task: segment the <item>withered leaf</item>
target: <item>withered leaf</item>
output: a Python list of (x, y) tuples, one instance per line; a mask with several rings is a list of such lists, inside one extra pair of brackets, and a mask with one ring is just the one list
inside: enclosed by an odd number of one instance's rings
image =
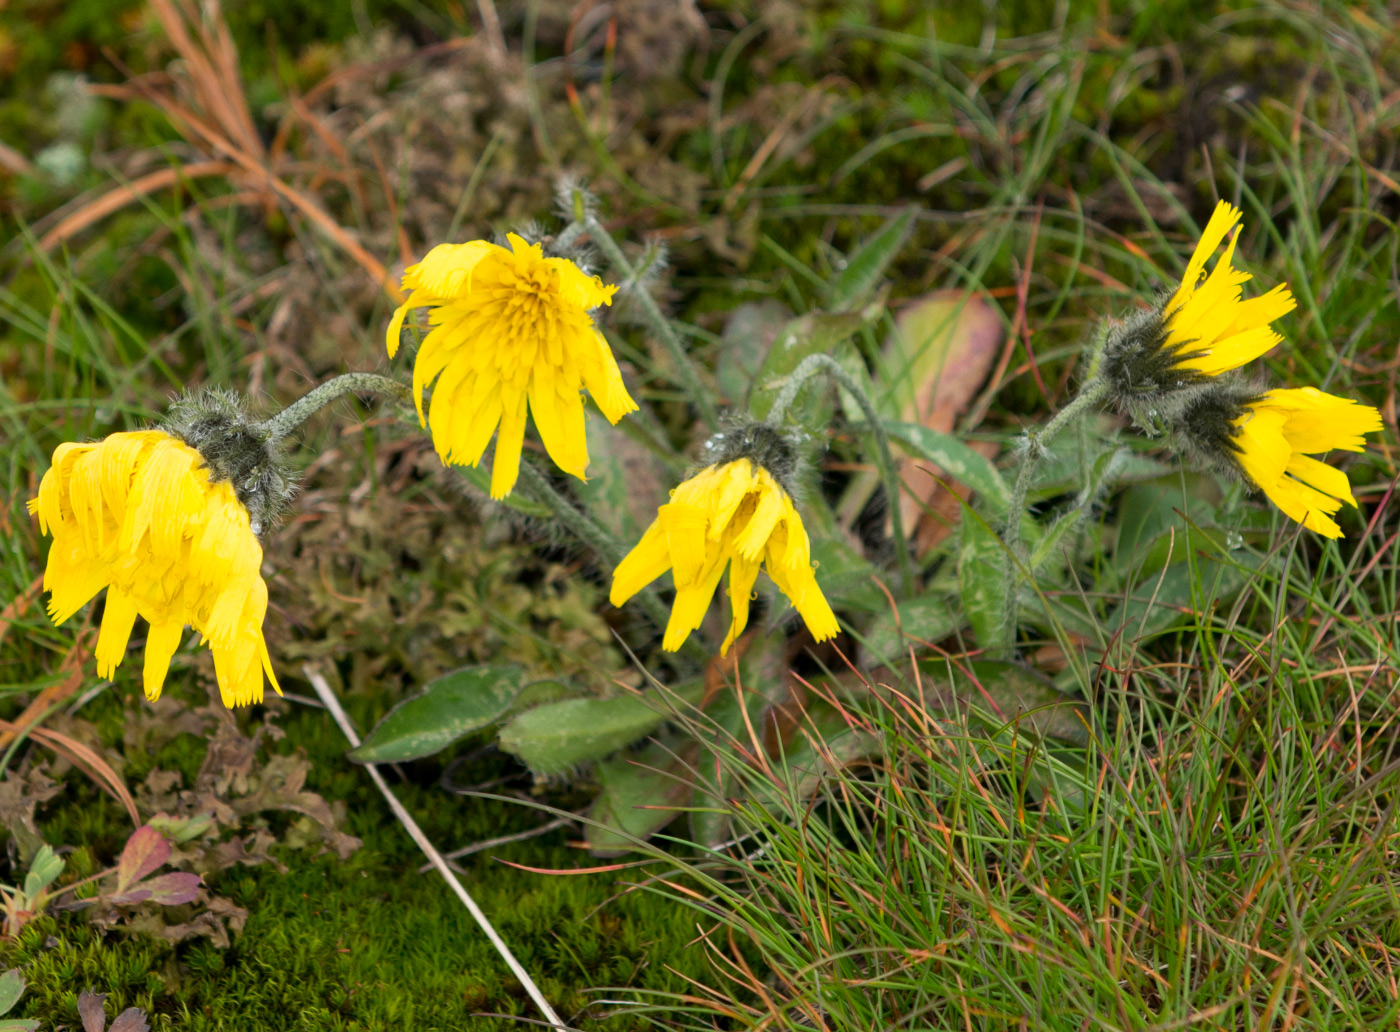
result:
[(77, 1002), (77, 1009), (83, 1025), (84, 1032), (103, 1032), (106, 1023), (105, 1018), (105, 1005), (106, 995), (94, 993), (90, 991), (85, 991), (79, 995)]

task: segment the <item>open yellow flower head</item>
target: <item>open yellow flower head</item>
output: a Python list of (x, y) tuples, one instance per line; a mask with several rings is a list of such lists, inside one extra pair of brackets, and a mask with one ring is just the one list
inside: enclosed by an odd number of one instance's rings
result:
[(1340, 538), (1343, 532), (1332, 517), (1345, 504), (1357, 506), (1345, 473), (1311, 456), (1335, 449), (1357, 452), (1364, 450), (1363, 435), (1381, 430), (1383, 424), (1377, 408), (1308, 388), (1271, 390), (1244, 406), (1244, 411), (1233, 420), (1235, 446), (1239, 463), (1250, 480), (1287, 516), (1325, 537)]
[(263, 551), (250, 525), (250, 516), (229, 481), (212, 482), (201, 453), (163, 430), (114, 433), (100, 442), (60, 444), (29, 508), (39, 516), (41, 529), (54, 537), (44, 577), (49, 613), (56, 625), (67, 619), (105, 587), (109, 590), (95, 653), (98, 676), (111, 678), (124, 657), (137, 615), (148, 621), (144, 673), (144, 692), (151, 701), (160, 695), (170, 662), (187, 625), (198, 631), (211, 648), (222, 699), (230, 707), (263, 700), (263, 673), (280, 694), (261, 629), (269, 596), (260, 572)]
[[(1242, 285), (1253, 277), (1231, 265), (1239, 233), (1235, 230), (1242, 216), (1240, 209), (1220, 200), (1200, 238), (1180, 284), (1164, 307), (1165, 347), (1175, 355), (1175, 366), (1212, 377), (1237, 368), (1264, 354), (1283, 339), (1269, 324), (1297, 307), (1286, 285), (1281, 284), (1260, 296), (1242, 300)], [(1205, 272), (1206, 263), (1228, 236), (1228, 243), (1209, 275)]]
[[(583, 479), (588, 460), (581, 388), (585, 388), (612, 424), (638, 407), (625, 388), (611, 349), (592, 321), (590, 309), (610, 303), (615, 290), (565, 258), (543, 256), (542, 249), (511, 233), (509, 249), (486, 241), (439, 245), (404, 273), (403, 286), (412, 293), (394, 314), (387, 333), (388, 355), (395, 355), (408, 309), (429, 306), (429, 330), (415, 359), (412, 388), (421, 423), (430, 427), (435, 447), (443, 463), (477, 466), (499, 425), (490, 489), (491, 498), (507, 496), (517, 479), (528, 407), (549, 457), (566, 472)], [(435, 382), (429, 417), (424, 421), (422, 392)]]
[[(1283, 340), (1270, 324), (1297, 306), (1285, 284), (1255, 298), (1242, 299), (1242, 285), (1252, 277), (1233, 266), (1241, 210), (1220, 201), (1199, 240), (1179, 286), (1170, 295), (1164, 294), (1152, 308), (1141, 310), (1108, 328), (1096, 374), (1119, 409), (1131, 414), (1142, 425), (1155, 425), (1158, 417), (1189, 398), (1190, 388), (1204, 384), (1262, 355)], [(1225, 248), (1208, 274), (1205, 266), (1224, 242)]]
[(722, 656), (746, 626), (752, 590), (761, 566), (792, 603), (817, 641), (829, 639), (839, 632), (837, 620), (816, 582), (808, 535), (788, 493), (765, 468), (745, 457), (705, 468), (678, 486), (639, 542), (616, 568), (609, 600), (619, 606), (667, 570), (672, 570), (676, 591), (671, 616), (664, 634), (663, 648), (675, 652), (701, 623), (727, 566), (732, 609), (731, 626), (720, 651)]

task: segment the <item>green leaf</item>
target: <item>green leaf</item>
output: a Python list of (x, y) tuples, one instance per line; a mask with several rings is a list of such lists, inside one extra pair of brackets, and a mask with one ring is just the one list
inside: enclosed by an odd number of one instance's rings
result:
[(7, 1019), (0, 1021), (0, 1032), (37, 1032), (40, 1026), (39, 1019)]
[[(823, 778), (851, 761), (870, 755), (880, 749), (880, 736), (852, 728), (839, 713), (827, 704), (814, 704), (809, 706), (804, 720), (793, 732), (779, 761), (774, 761), (772, 766), (785, 770), (789, 779), (785, 788), (800, 799), (805, 798), (818, 788)], [(771, 797), (776, 788), (759, 783), (756, 794), (760, 799)]]
[(36, 854), (25, 879), (24, 894), (32, 901), (49, 887), (60, 875), (66, 862), (55, 853), (49, 845), (45, 844)]
[(896, 664), (902, 659), (908, 660), (908, 649), (911, 644), (918, 650), (921, 642), (935, 642), (952, 634), (964, 625), (962, 613), (954, 600), (944, 595), (925, 595), (899, 602), (896, 611), (889, 609), (887, 599), (885, 609), (872, 623), (865, 635), (863, 665)]
[(1184, 477), (1172, 476), (1133, 485), (1124, 491), (1118, 504), (1118, 531), (1113, 563), (1121, 573), (1129, 574), (1142, 564), (1146, 551), (1173, 527), (1179, 536), (1188, 527), (1183, 512), (1197, 525), (1215, 522), (1214, 502), (1219, 499), (1219, 488), (1212, 478), (1194, 475)]
[(742, 410), (746, 404), (764, 361), (779, 333), (793, 319), (793, 311), (775, 298), (761, 301), (742, 303), (728, 313), (715, 360), (715, 374), (722, 394), (731, 408)]
[(696, 681), (664, 694), (658, 689), (605, 699), (575, 698), (537, 707), (512, 718), (500, 731), (499, 744), (502, 749), (519, 757), (534, 771), (543, 774), (560, 774), (579, 764), (601, 759), (650, 734), (672, 714), (672, 695), (696, 702), (703, 693), (703, 683)]
[(487, 664), (459, 669), (429, 682), (421, 693), (398, 704), (379, 723), (360, 746), (348, 754), (353, 761), (364, 763), (398, 762), (435, 754), (471, 732), (490, 725), (505, 715), (525, 687), (525, 668), (515, 664)]
[(980, 517), (970, 509), (964, 509), (958, 560), (958, 578), (963, 610), (977, 637), (978, 646), (987, 650), (1004, 649), (1011, 644), (1005, 640), (1004, 621), (1007, 601), (1005, 575), (1005, 550), (1000, 540)]
[[(1198, 557), (1195, 562), (1174, 562), (1136, 582), (1129, 598), (1105, 618), (1105, 635), (1111, 637), (1121, 633), (1127, 642), (1154, 636), (1195, 615), (1231, 598), (1246, 583), (1248, 567), (1254, 563), (1254, 557), (1242, 553), (1237, 562), (1217, 562), (1204, 555)], [(1177, 534), (1176, 549), (1185, 557), (1191, 548), (1182, 535)], [(1204, 536), (1198, 533), (1190, 537), (1200, 545)]]
[(1083, 510), (1075, 508), (1064, 514), (1052, 524), (1036, 544), (1029, 557), (1029, 565), (1032, 571), (1039, 571), (1051, 556), (1055, 554), (1068, 536), (1080, 522)]
[(600, 857), (616, 856), (631, 850), (638, 839), (645, 840), (668, 824), (688, 802), (692, 791), (690, 776), (686, 767), (674, 758), (671, 751), (654, 742), (635, 757), (622, 756), (599, 763), (597, 771), (601, 789), (592, 806), (589, 817), (607, 827), (588, 826), (586, 838), (591, 852)]
[(1010, 493), (1000, 473), (989, 459), (957, 438), (919, 424), (886, 419), (885, 428), (887, 433), (921, 457), (940, 467), (948, 476), (973, 489), (998, 513), (1004, 512), (1010, 501)]
[(892, 262), (907, 241), (914, 225), (915, 209), (911, 207), (892, 217), (868, 240), (849, 257), (844, 269), (828, 284), (826, 306), (832, 312), (850, 311), (872, 294)]
[(20, 1000), (25, 988), (25, 981), (18, 969), (10, 969), (0, 976), (0, 1014), (6, 1013)]
[(779, 391), (788, 377), (804, 359), (813, 354), (832, 352), (868, 323), (862, 314), (839, 314), (809, 313), (788, 322), (776, 337), (759, 371), (749, 407), (755, 418), (762, 419), (767, 416)]
[(942, 660), (922, 661), (926, 700), (947, 710), (969, 708), (985, 723), (996, 728), (1015, 721), (1039, 734), (1077, 745), (1088, 744), (1088, 711), (1084, 704), (1065, 695), (1048, 678), (1031, 668), (1010, 662), (979, 660), (952, 665)]

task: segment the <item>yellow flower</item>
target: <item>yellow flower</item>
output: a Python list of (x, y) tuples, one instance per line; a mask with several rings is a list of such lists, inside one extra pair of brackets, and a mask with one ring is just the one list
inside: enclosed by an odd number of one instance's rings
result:
[[(1253, 277), (1231, 265), (1238, 237), (1233, 231), (1241, 219), (1241, 211), (1223, 200), (1217, 206), (1196, 247), (1181, 282), (1163, 309), (1165, 334), (1164, 347), (1174, 358), (1174, 367), (1212, 377), (1240, 367), (1271, 349), (1283, 338), (1268, 325), (1297, 306), (1287, 286), (1281, 284), (1259, 297), (1241, 300), (1241, 285)], [(1209, 275), (1205, 276), (1205, 263), (1229, 234), (1229, 243)]]
[[(408, 309), (431, 306), (430, 330), (416, 356), (412, 386), (421, 423), (430, 427), (435, 447), (444, 463), (476, 466), (500, 425), (489, 494), (498, 500), (508, 494), (517, 480), (528, 406), (549, 457), (566, 472), (582, 479), (588, 462), (581, 388), (585, 387), (612, 424), (638, 407), (626, 390), (613, 354), (588, 312), (611, 301), (615, 288), (587, 275), (566, 258), (544, 258), (541, 248), (511, 233), (509, 249), (484, 241), (439, 245), (404, 273), (403, 286), (412, 290), (406, 303), (395, 311), (387, 333), (388, 355), (395, 355)], [(423, 421), (422, 391), (436, 380), (429, 420)]]
[(221, 696), (229, 707), (263, 700), (263, 671), (280, 694), (261, 629), (269, 595), (260, 573), (262, 549), (251, 529), (249, 515), (228, 480), (212, 484), (200, 453), (162, 430), (115, 433), (98, 443), (60, 444), (29, 508), (38, 515), (42, 531), (54, 535), (43, 584), (51, 594), (48, 611), (55, 624), (65, 621), (106, 586), (109, 590), (95, 653), (98, 676), (110, 679), (123, 658), (138, 614), (150, 624), (146, 640), (144, 686), (148, 699), (157, 699), (186, 624), (193, 627), (212, 649)]
[(618, 607), (670, 568), (677, 590), (662, 647), (674, 652), (701, 623), (727, 565), (732, 608), (731, 626), (720, 651), (723, 656), (747, 624), (750, 598), (760, 567), (765, 565), (770, 577), (795, 607), (818, 642), (835, 636), (840, 631), (835, 616), (815, 580), (808, 535), (787, 491), (762, 467), (745, 458), (707, 467), (677, 487), (641, 540), (617, 567), (609, 597)]
[(1311, 456), (1335, 449), (1357, 452), (1364, 450), (1363, 435), (1383, 428), (1378, 409), (1309, 388), (1271, 390), (1246, 405), (1243, 414), (1233, 419), (1233, 443), (1239, 463), (1248, 476), (1288, 517), (1331, 539), (1343, 536), (1338, 524), (1331, 518), (1345, 503), (1356, 507), (1346, 474)]

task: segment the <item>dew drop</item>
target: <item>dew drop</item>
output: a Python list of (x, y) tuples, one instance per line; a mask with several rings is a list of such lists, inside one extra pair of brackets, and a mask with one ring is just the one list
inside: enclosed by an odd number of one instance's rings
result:
[(1232, 531), (1226, 534), (1226, 547), (1230, 550), (1236, 550), (1244, 547), (1244, 540), (1242, 534), (1236, 531)]

